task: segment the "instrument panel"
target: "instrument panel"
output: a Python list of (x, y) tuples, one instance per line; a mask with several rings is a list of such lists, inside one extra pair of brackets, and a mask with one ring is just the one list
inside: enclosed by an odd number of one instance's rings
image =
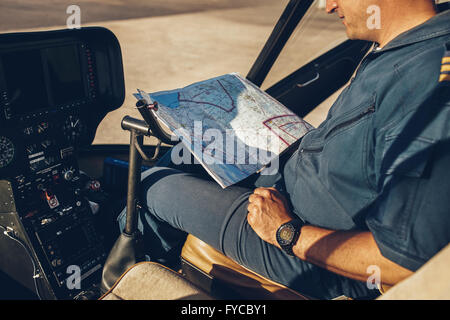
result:
[(96, 88), (95, 63), (90, 49), (87, 44), (79, 42), (65, 42), (56, 46), (39, 48), (34, 45), (0, 51), (0, 77), (2, 78), (0, 87), (2, 99), (0, 105), (2, 112), (2, 126), (0, 130), (0, 171), (2, 176), (12, 177), (16, 174), (26, 175), (39, 173), (59, 164), (73, 154), (76, 147), (89, 142), (90, 136), (89, 128), (85, 121), (87, 107), (94, 105), (97, 94)]
[(108, 112), (117, 108), (123, 103), (124, 97), (123, 73), (120, 49), (117, 40), (111, 32), (102, 28), (83, 28), (83, 30), (64, 30), (45, 32), (0, 35), (0, 178), (15, 178), (20, 175), (33, 176), (52, 170), (55, 166), (62, 165), (74, 154), (79, 147), (88, 145), (92, 142), (99, 123)]
[[(14, 210), (8, 207), (8, 203), (0, 203), (0, 211), (3, 215), (3, 223), (9, 219), (14, 222), (14, 230), (30, 250), (40, 268), (43, 284), (31, 289), (50, 298), (70, 298), (77, 293), (65, 287), (67, 266), (79, 265), (84, 283), (100, 270), (106, 255), (101, 238), (94, 227), (94, 217), (91, 205), (86, 195), (93, 188), (91, 179), (79, 171), (77, 155), (80, 147), (91, 145), (98, 125), (107, 113), (121, 106), (124, 100), (124, 86), (122, 60), (118, 41), (110, 31), (104, 28), (92, 27), (78, 30), (65, 30), (25, 33), (0, 34), (0, 189), (11, 194), (9, 199), (14, 199)], [(12, 257), (8, 260), (0, 259), (0, 270), (27, 286), (31, 278), (29, 274), (16, 272), (18, 266), (29, 262), (23, 254)], [(9, 248), (11, 242), (0, 237), (0, 244)]]
[(0, 130), (0, 173), (2, 178), (13, 178), (19, 175), (38, 175), (70, 159), (74, 155), (75, 151), (78, 147), (89, 141), (89, 129), (83, 117), (76, 113), (43, 116), (27, 121), (20, 121), (3, 126)]

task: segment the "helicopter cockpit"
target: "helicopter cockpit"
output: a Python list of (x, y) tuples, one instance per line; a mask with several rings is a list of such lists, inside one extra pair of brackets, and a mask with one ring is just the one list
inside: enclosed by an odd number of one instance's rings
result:
[[(111, 31), (102, 27), (84, 27), (80, 29), (0, 34), (0, 296), (6, 299), (72, 299), (126, 298), (129, 291), (124, 284), (122, 298), (115, 291), (126, 278), (134, 278), (133, 286), (144, 285), (155, 276), (174, 283), (174, 289), (167, 295), (168, 299), (188, 298), (249, 299), (306, 299), (310, 298), (258, 275), (220, 254), (201, 241), (189, 235), (180, 258), (181, 270), (172, 270), (153, 264), (145, 265), (133, 256), (120, 256), (134, 251), (121, 241), (116, 219), (123, 208), (127, 205), (130, 234), (136, 229), (136, 190), (140, 173), (154, 165), (175, 143), (152, 114), (143, 112), (141, 99), (136, 105), (142, 115), (139, 119), (124, 117), (121, 128), (130, 132), (130, 146), (92, 146), (98, 127), (107, 114), (121, 107), (125, 100), (124, 69), (119, 41)], [(302, 118), (334, 94), (348, 82), (373, 44), (357, 40), (346, 40), (301, 65), (294, 71), (264, 90)], [(291, 0), (247, 76), (256, 86), (261, 86), (294, 31), (311, 8), (313, 1)], [(151, 136), (159, 141), (154, 145), (142, 145), (141, 136)], [(129, 299), (146, 299), (146, 291), (140, 291)], [(450, 5), (446, 1), (439, 8), (446, 11)], [(139, 275), (153, 273), (145, 282)], [(185, 297), (174, 294), (176, 290), (187, 293)]]

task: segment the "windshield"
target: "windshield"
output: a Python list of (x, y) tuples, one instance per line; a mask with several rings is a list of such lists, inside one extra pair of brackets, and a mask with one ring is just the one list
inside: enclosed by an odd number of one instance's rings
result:
[(343, 25), (336, 15), (326, 13), (325, 8), (326, 1), (320, 0), (316, 0), (298, 25), (289, 39), (261, 87), (264, 90), (268, 88), (292, 73), (309, 62), (348, 39)]
[[(150, 92), (179, 88), (201, 80), (236, 71), (245, 77), (250, 69), (277, 21), (289, 1), (257, 0), (154, 0), (150, 1), (140, 0), (82, 0), (75, 3), (79, 7), (81, 27), (94, 25), (106, 27), (116, 35), (120, 43), (123, 57), (126, 91), (126, 98), (122, 107), (108, 114), (101, 123), (97, 131), (94, 144), (129, 144), (129, 133), (122, 130), (120, 124), (123, 117), (128, 115), (140, 118), (139, 114), (134, 108), (135, 100), (132, 95), (138, 88)], [(48, 30), (66, 28), (72, 14), (69, 8), (74, 2), (61, 0), (21, 0), (20, 4), (14, 0), (2, 0), (0, 15), (0, 32)], [(146, 139), (146, 144), (153, 144), (152, 139)]]

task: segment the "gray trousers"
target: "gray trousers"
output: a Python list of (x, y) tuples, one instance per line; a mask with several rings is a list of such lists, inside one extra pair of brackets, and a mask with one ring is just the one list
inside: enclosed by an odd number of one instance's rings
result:
[[(180, 252), (187, 235), (191, 234), (205, 242), (240, 264), (255, 272), (308, 296), (321, 299), (329, 299), (342, 295), (363, 299), (376, 297), (380, 292), (368, 289), (365, 283), (340, 276), (295, 257), (291, 257), (278, 248), (261, 240), (247, 222), (248, 197), (257, 186), (275, 186), (282, 190), (282, 176), (260, 176), (240, 184), (223, 189), (197, 166), (179, 169), (157, 166), (142, 173), (141, 200), (148, 207), (140, 211), (138, 226), (143, 235), (148, 259), (170, 266), (175, 266), (179, 259)], [(120, 229), (124, 229), (126, 212), (125, 208), (118, 218)]]

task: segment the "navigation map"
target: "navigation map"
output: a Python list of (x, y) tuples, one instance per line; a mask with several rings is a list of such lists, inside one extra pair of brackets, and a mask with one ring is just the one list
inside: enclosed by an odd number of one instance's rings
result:
[(312, 126), (294, 114), (287, 108), (237, 73), (231, 73), (187, 86), (185, 88), (148, 94), (141, 90), (134, 96), (138, 99), (144, 98), (149, 103), (158, 102), (158, 108), (155, 114), (173, 133), (181, 139), (185, 146), (223, 188), (234, 184), (259, 171), (266, 166), (288, 147), (302, 137)]

